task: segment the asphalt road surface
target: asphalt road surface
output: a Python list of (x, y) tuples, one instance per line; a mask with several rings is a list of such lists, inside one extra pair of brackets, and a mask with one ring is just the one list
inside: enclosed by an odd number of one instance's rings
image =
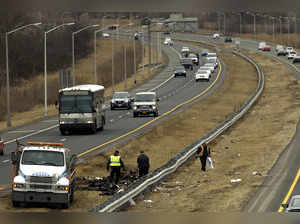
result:
[[(61, 136), (58, 127), (58, 121), (56, 117), (49, 118), (23, 127), (0, 133), (5, 140), (5, 155), (0, 158), (0, 186), (6, 186), (10, 181), (10, 165), (9, 156), (10, 152), (14, 151), (16, 147), (15, 140), (17, 138), (21, 139), (21, 142), (33, 141), (54, 142), (61, 142), (71, 149), (73, 153), (83, 155), (88, 149), (91, 155), (98, 153), (102, 150), (106, 150), (108, 146), (122, 142), (138, 134), (159, 123), (163, 119), (156, 119), (153, 123), (154, 117), (143, 117), (133, 118), (132, 111), (122, 110), (111, 111), (107, 109), (106, 117), (107, 123), (103, 131), (100, 131), (95, 134), (75, 134), (67, 136)], [(176, 42), (173, 47), (164, 46), (164, 49), (169, 58), (169, 65), (160, 73), (151, 80), (131, 91), (132, 95), (138, 91), (150, 90), (157, 87), (160, 88), (154, 89), (161, 100), (159, 103), (159, 114), (161, 115), (169, 111), (177, 105), (182, 103), (199, 94), (204, 91), (207, 91), (199, 99), (205, 97), (221, 84), (222, 80), (223, 71), (216, 71), (212, 76), (210, 82), (195, 82), (194, 77), (194, 72), (188, 71), (187, 78), (180, 77), (176, 78), (169, 78), (171, 77), (174, 66), (179, 65), (179, 54), (182, 44)], [(150, 124), (140, 129), (138, 128), (146, 124)], [(188, 46), (193, 49), (200, 51), (192, 46)], [(200, 57), (200, 63), (203, 63), (202, 59)], [(128, 135), (129, 132), (134, 132), (130, 135)], [(165, 84), (160, 86), (161, 82)], [(114, 141), (117, 137), (118, 141)], [(193, 68), (195, 72), (196, 67)], [(222, 67), (225, 68), (224, 64)]]

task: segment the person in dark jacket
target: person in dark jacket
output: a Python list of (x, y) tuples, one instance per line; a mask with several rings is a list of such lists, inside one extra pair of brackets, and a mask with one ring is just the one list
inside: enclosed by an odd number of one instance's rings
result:
[(123, 162), (119, 154), (119, 151), (115, 151), (114, 155), (110, 156), (110, 157), (107, 163), (107, 170), (108, 172), (110, 168), (111, 170), (110, 175), (110, 179), (112, 183), (118, 184), (120, 178), (121, 172), (121, 168), (125, 169), (125, 167)]
[(198, 148), (197, 153), (199, 155), (202, 167), (201, 170), (205, 172), (206, 170), (206, 165), (207, 157), (211, 156), (210, 155), (210, 147), (209, 149), (206, 143), (204, 143)]
[(148, 174), (150, 166), (149, 157), (143, 152), (145, 151), (141, 151), (139, 157), (138, 155), (137, 161), (139, 172), (139, 177), (141, 177)]

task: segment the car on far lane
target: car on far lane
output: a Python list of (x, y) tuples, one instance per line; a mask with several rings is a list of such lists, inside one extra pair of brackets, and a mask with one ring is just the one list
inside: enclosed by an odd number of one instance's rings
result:
[(282, 47), (276, 47), (276, 50), (277, 56), (286, 56), (287, 54), (287, 53), (283, 46), (279, 45), (280, 46)]
[(0, 155), (4, 155), (4, 141), (0, 136)]
[(200, 81), (204, 81), (202, 80), (209, 82), (211, 75), (210, 76), (210, 71), (208, 70), (198, 70), (195, 74), (195, 80), (196, 82)]
[(208, 69), (212, 72), (210, 73), (214, 73), (215, 70), (214, 65), (209, 64), (211, 65), (205, 64), (199, 68), (206, 69)]
[(293, 59), (293, 63), (299, 63), (300, 61), (300, 56), (298, 56), (296, 55)]
[(295, 59), (293, 58), (297, 56), (297, 52), (293, 51), (291, 51), (290, 53), (289, 51), (287, 58), (290, 59)]
[(182, 76), (186, 77), (186, 71), (184, 67), (185, 66), (176, 66), (174, 72), (174, 77)]
[(166, 37), (164, 41), (164, 45), (166, 45), (173, 46), (174, 42), (172, 41), (170, 37)]
[(218, 67), (218, 63), (217, 58), (213, 57), (207, 57), (206, 59), (206, 63), (213, 63), (216, 70)]
[(118, 108), (122, 108), (131, 109), (131, 105), (133, 101), (133, 99), (128, 92), (115, 92), (111, 100), (110, 104), (111, 110), (117, 109)]
[(232, 37), (228, 36), (224, 38), (224, 42), (227, 43), (232, 43), (233, 42)]
[(263, 50), (266, 45), (266, 42), (260, 42), (258, 46), (258, 50)]
[(187, 47), (183, 46), (181, 50), (181, 53), (189, 53), (190, 50), (189, 47)]
[(296, 195), (292, 196), (289, 203), (287, 204), (282, 204), (282, 207), (285, 208), (285, 212), (287, 213), (292, 212), (300, 212), (300, 195)]
[(214, 34), (213, 35), (213, 39), (219, 39), (220, 38), (220, 34), (216, 33)]
[(269, 45), (265, 45), (263, 49), (261, 50), (266, 51), (271, 51), (271, 47)]
[(208, 49), (204, 49), (201, 51), (201, 55), (202, 57), (206, 57), (209, 52), (209, 50)]
[(204, 71), (209, 72), (209, 76), (210, 78), (212, 73), (210, 68), (204, 67), (200, 67), (197, 71), (197, 72)]
[(290, 52), (294, 52), (295, 51), (293, 47), (286, 47), (286, 51), (288, 55)]
[(110, 34), (106, 33), (104, 33), (102, 34), (103, 38), (109, 38), (110, 36)]

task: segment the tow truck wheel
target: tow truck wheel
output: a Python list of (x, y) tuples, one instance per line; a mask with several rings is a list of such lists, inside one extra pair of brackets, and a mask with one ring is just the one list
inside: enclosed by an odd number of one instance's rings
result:
[(61, 129), (60, 130), (61, 135), (66, 135), (66, 131)]
[(12, 201), (13, 207), (17, 208), (20, 207), (20, 202), (16, 201)]

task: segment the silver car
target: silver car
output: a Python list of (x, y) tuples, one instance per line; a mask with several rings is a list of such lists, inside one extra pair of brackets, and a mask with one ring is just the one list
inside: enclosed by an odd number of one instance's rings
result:
[(296, 195), (291, 198), (289, 203), (287, 204), (282, 204), (282, 207), (285, 208), (285, 212), (300, 212), (300, 195)]

